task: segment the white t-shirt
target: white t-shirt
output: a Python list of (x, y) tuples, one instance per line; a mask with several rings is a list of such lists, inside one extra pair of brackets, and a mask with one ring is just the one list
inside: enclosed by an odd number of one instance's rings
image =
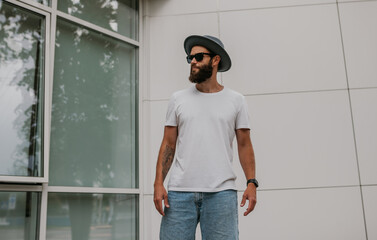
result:
[(194, 85), (190, 88), (176, 92), (172, 96), (169, 102), (166, 118), (165, 126), (177, 126), (178, 130), (177, 145), (168, 186), (168, 190), (177, 191), (204, 192), (216, 192), (229, 189), (236, 189), (235, 181), (236, 177), (232, 169), (233, 153), (233, 142), (236, 129), (245, 128), (250, 129), (247, 107), (245, 99), (243, 95), (227, 88), (215, 93), (206, 93), (200, 92)]

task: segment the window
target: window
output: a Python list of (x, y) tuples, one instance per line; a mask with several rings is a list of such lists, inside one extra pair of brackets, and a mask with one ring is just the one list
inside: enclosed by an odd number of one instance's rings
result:
[[(137, 40), (138, 38), (138, 5), (136, 1), (130, 0), (105, 1), (81, 0), (79, 1), (58, 1), (58, 9), (63, 12), (97, 25), (125, 36), (132, 39)], [(94, 11), (98, 14), (93, 14)]]
[(44, 70), (45, 60), (45, 27), (46, 19), (44, 16), (34, 12), (28, 11), (15, 5), (5, 2), (0, 2), (0, 90), (0, 111), (2, 114), (0, 128), (2, 144), (0, 146), (0, 151), (3, 155), (0, 159), (0, 175), (13, 176), (43, 176), (43, 159), (42, 154), (43, 143), (42, 139), (43, 121), (43, 95), (45, 74)]
[(140, 202), (138, 154), (138, 98), (139, 8), (137, 0), (100, 0), (96, 1), (84, 0), (51, 1), (45, 0), (0, 0), (0, 110), (2, 114), (0, 118), (0, 150), (2, 154), (0, 173), (0, 231), (4, 239), (70, 239), (74, 240), (99, 239), (139, 239), (139, 214)]
[(122, 194), (100, 194), (62, 193), (51, 193), (48, 200), (47, 233), (47, 239), (69, 239), (72, 235), (72, 239), (76, 239), (80, 240), (85, 239), (118, 240), (126, 240), (137, 239), (138, 231), (137, 221), (136, 221), (138, 209), (138, 198), (136, 195)]
[(0, 230), (2, 239), (38, 239), (39, 213), (40, 200), (41, 194), (37, 192), (32, 192), (0, 191)]
[(136, 112), (136, 78), (136, 48), (131, 45), (58, 18), (55, 53), (54, 82), (52, 104), (51, 142), (50, 167), (50, 185), (63, 186), (70, 186), (132, 188), (137, 187), (136, 175), (135, 146), (136, 134), (135, 130)]

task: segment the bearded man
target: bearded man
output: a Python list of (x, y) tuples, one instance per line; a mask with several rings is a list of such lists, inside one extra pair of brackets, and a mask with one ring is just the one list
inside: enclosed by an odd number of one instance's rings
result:
[[(163, 216), (160, 231), (160, 240), (195, 240), (196, 227), (199, 222), (203, 240), (238, 240), (238, 216), (236, 178), (232, 168), (233, 154), (233, 141), (236, 136), (239, 159), (245, 175), (247, 188), (244, 192), (241, 202), (242, 208), (248, 199), (247, 208), (243, 216), (248, 215), (254, 208), (256, 204), (256, 190), (258, 183), (255, 177), (255, 164), (254, 153), (250, 137), (250, 130), (247, 106), (244, 96), (221, 85), (217, 80), (217, 72), (225, 72), (231, 68), (231, 60), (222, 43), (218, 38), (206, 35), (202, 36), (194, 35), (185, 38), (184, 47), (187, 54), (187, 61), (191, 66), (189, 79), (194, 85), (187, 89), (175, 92), (169, 101), (163, 138), (158, 157), (156, 169), (156, 176), (154, 184), (154, 203), (157, 210)], [(172, 167), (167, 192), (163, 184), (170, 167)]]

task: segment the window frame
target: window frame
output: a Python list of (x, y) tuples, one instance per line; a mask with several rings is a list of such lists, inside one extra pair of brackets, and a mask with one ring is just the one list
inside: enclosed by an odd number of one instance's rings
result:
[[(42, 135), (43, 139), (41, 157), (42, 155), (43, 177), (13, 176), (0, 175), (0, 191), (31, 192), (40, 192), (41, 196), (39, 218), (39, 240), (46, 240), (47, 220), (48, 193), (92, 193), (133, 194), (138, 195), (138, 207), (137, 222), (134, 223), (138, 225), (138, 239), (144, 239), (144, 185), (143, 154), (140, 147), (144, 140), (142, 128), (138, 127), (142, 124), (143, 114), (142, 106), (143, 104), (142, 90), (148, 85), (142, 82), (143, 77), (142, 70), (147, 63), (143, 56), (144, 52), (143, 47), (144, 28), (143, 15), (143, 0), (136, 0), (138, 3), (138, 20), (137, 24), (138, 40), (131, 39), (120, 34), (57, 10), (57, 0), (50, 0), (50, 7), (31, 0), (1, 0), (41, 15), (45, 17), (44, 27), (45, 33), (44, 56), (44, 77), (41, 84), (43, 84), (43, 94), (40, 96), (43, 103)], [(135, 47), (136, 53), (135, 66), (136, 83), (135, 92), (135, 128), (136, 134), (135, 149), (137, 169), (135, 170), (137, 184), (137, 188), (109, 188), (87, 187), (53, 186), (49, 186), (50, 135), (51, 129), (52, 98), (55, 50), (57, 17), (83, 26), (89, 29), (129, 44)]]
[(45, 33), (44, 52), (44, 75), (43, 79), (41, 83), (43, 86), (43, 92), (38, 100), (43, 101), (43, 110), (42, 129), (42, 143), (41, 162), (43, 170), (43, 177), (22, 176), (2, 175), (0, 177), (0, 182), (15, 183), (44, 183), (48, 182), (48, 165), (49, 143), (49, 115), (50, 103), (49, 98), (47, 95), (47, 89), (50, 89), (50, 48), (50, 43), (51, 15), (50, 13), (24, 3), (19, 1), (11, 0), (5, 0), (3, 1), (8, 2), (24, 9), (26, 9), (41, 15), (45, 17), (44, 26)]

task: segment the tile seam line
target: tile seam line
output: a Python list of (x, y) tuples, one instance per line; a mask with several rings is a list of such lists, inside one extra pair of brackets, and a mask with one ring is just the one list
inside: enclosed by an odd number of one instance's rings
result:
[(341, 91), (345, 91), (348, 89), (344, 88), (340, 88), (338, 89), (332, 89), (314, 90), (300, 91), (282, 92), (278, 92), (274, 93), (274, 92), (268, 93), (264, 93), (246, 94), (242, 94), (245, 96), (261, 96), (278, 95), (293, 94), (297, 94), (312, 93), (329, 92)]
[(377, 187), (377, 184), (362, 184), (364, 185), (360, 185), (363, 187)]
[(368, 240), (368, 233), (365, 210), (363, 191), (362, 186), (360, 168), (358, 153), (356, 135), (354, 122), (354, 118), (352, 106), (351, 93), (349, 86), (349, 78), (348, 74), (347, 61), (345, 53), (345, 49), (343, 36), (343, 32), (340, 13), (339, 4), (339, 0), (336, 0), (336, 4), (338, 19), (339, 29), (340, 33), (341, 43), (343, 55), (343, 59), (345, 72), (347, 87), (349, 106), (351, 118), (352, 129), (354, 144), (356, 162), (359, 181), (359, 188), (360, 192), (361, 204), (362, 209), (364, 226), (365, 236), (366, 240)]
[[(348, 185), (330, 186), (321, 186), (315, 187), (317, 186), (309, 187), (296, 187), (288, 188), (290, 187), (284, 188), (274, 188), (268, 189), (270, 188), (264, 189), (259, 189), (258, 191), (262, 192), (273, 191), (278, 191), (295, 190), (303, 190), (320, 189), (327, 189), (344, 188), (353, 188), (358, 187), (360, 186), (356, 184), (354, 185)], [(238, 190), (239, 192), (243, 192), (243, 190)]]
[[(198, 12), (184, 13), (172, 14), (152, 15), (145, 15), (151, 18), (169, 17), (178, 16), (196, 15), (203, 14), (208, 14), (212, 13), (214, 14), (218, 13), (235, 12), (248, 11), (255, 10), (274, 9), (284, 8), (301, 7), (319, 6), (324, 5), (336, 5), (336, 2), (333, 2), (329, 3), (318, 3), (304, 4), (288, 5), (276, 6), (266, 7), (262, 7), (246, 8), (242, 9), (218, 10), (208, 11)], [(377, 0), (368, 0), (371, 1), (377, 1)]]
[[(336, 189), (345, 188), (355, 188), (360, 186), (358, 185), (341, 185), (339, 186), (324, 186), (314, 187), (288, 188), (281, 188), (263, 189), (259, 189), (256, 191), (260, 192), (277, 191), (281, 191), (298, 190), (302, 190), (327, 189), (333, 189), (338, 188)], [(362, 187), (377, 187), (377, 184), (369, 184), (367, 185), (362, 185)], [(143, 195), (148, 196), (153, 196), (153, 193), (142, 193)], [(243, 190), (237, 190), (237, 192), (241, 193), (245, 191)]]
[[(185, 13), (171, 14), (153, 15), (147, 14), (143, 16), (145, 17), (155, 18), (164, 17), (182, 16), (191, 15), (207, 14), (214, 13), (224, 13), (228, 12), (247, 11), (256, 10), (275, 9), (280, 8), (301, 7), (313, 6), (328, 5), (337, 5), (336, 1), (331, 3), (317, 3), (289, 5), (276, 6), (266, 7), (260, 7), (248, 8), (240, 9), (220, 10), (219, 8), (215, 10), (211, 11), (197, 12)], [(366, 2), (377, 2), (377, 0), (357, 0), (353, 1), (339, 2), (339, 4), (363, 3)]]
[[(221, 23), (220, 18), (221, 20), (220, 13), (220, 0), (217, 0), (217, 12), (216, 10), (217, 19), (218, 35), (221, 40)], [(220, 82), (223, 86), (224, 85), (223, 82), (223, 75), (221, 71), (219, 75)]]
[[(276, 95), (291, 94), (310, 93), (326, 92), (337, 91), (346, 91), (349, 89), (345, 88), (341, 88), (337, 89), (333, 89), (315, 90), (300, 91), (284, 92), (278, 92), (274, 93), (274, 92), (268, 93), (264, 93), (246, 94), (242, 94), (245, 96), (255, 96)], [(159, 99), (144, 99), (141, 101), (146, 102), (156, 102), (169, 101), (169, 98), (161, 98)], [(373, 89), (376, 90), (377, 88), (377, 87), (360, 87), (358, 88), (350, 88), (351, 91), (356, 90), (369, 90)]]
[(220, 13), (243, 11), (263, 10), (273, 9), (286, 8), (305, 7), (315, 6), (330, 5), (334, 5), (337, 3), (335, 2), (327, 3), (313, 3), (301, 4), (283, 5), (278, 6), (262, 7), (255, 7), (240, 9), (239, 9), (219, 10)]
[(345, 4), (358, 3), (373, 2), (377, 2), (377, 0), (361, 0), (345, 1), (341, 1), (337, 0), (337, 4)]
[(377, 87), (361, 87), (359, 88), (347, 88), (331, 89), (313, 90), (294, 91), (290, 92), (276, 92), (264, 93), (246, 94), (242, 94), (245, 96), (253, 96), (268, 95), (272, 95), (289, 94), (293, 94), (308, 93), (327, 92), (335, 91), (339, 91), (358, 90), (364, 90), (373, 89), (377, 89)]

